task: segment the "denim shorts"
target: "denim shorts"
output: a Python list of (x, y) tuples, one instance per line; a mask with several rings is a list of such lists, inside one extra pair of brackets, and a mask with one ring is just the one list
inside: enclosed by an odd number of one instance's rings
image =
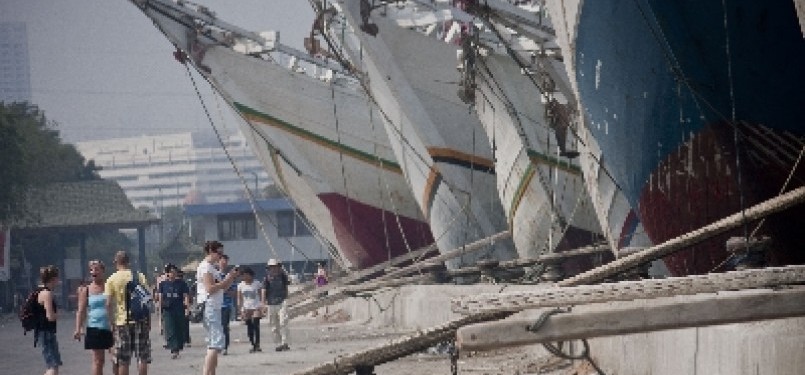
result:
[(57, 340), (57, 336), (55, 332), (47, 331), (38, 331), (38, 343), (42, 348), (42, 352), (46, 365), (48, 369), (62, 367), (62, 363)]
[(203, 314), (203, 325), (207, 333), (206, 341), (208, 349), (212, 349), (223, 350), (225, 346), (225, 340), (221, 317), (221, 307), (210, 307), (214, 304), (208, 299), (205, 303), (205, 306)]

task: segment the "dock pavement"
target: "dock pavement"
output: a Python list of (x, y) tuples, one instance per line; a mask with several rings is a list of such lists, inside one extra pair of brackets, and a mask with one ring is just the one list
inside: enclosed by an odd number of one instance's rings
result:
[[(262, 320), (261, 331), (263, 352), (250, 353), (245, 324), (238, 321), (231, 322), (231, 342), (228, 355), (219, 357), (218, 374), (293, 374), (343, 355), (382, 344), (412, 332), (388, 327), (374, 327), (370, 324), (342, 318), (340, 322), (306, 316), (291, 320), (291, 351), (275, 352), (267, 320)], [(460, 374), (545, 374), (548, 369), (570, 370), (569, 362), (533, 357), (533, 351), (518, 349), (507, 349), (507, 351), (463, 354), (458, 363)], [(24, 336), (17, 315), (4, 314), (0, 319), (0, 375), (26, 375), (42, 374), (45, 370), (40, 348), (33, 348), (33, 338), (31, 334)], [(164, 341), (155, 324), (151, 334), (153, 361), (149, 368), (149, 374), (200, 375), (204, 352), (204, 331), (201, 324), (191, 324), (191, 347), (185, 349), (177, 360), (171, 359), (168, 351), (162, 348)], [(91, 354), (83, 348), (83, 342), (73, 341), (74, 313), (60, 313), (58, 324), (58, 339), (63, 365), (58, 372), (62, 375), (89, 374)], [(450, 374), (449, 355), (433, 350), (428, 350), (377, 367), (375, 373), (385, 375), (426, 374)], [(111, 364), (107, 355), (104, 373), (111, 374)], [(130, 370), (137, 373), (133, 365)]]

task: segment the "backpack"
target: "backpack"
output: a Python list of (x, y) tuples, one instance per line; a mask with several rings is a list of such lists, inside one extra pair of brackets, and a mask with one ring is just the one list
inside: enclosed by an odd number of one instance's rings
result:
[[(38, 301), (39, 292), (48, 288), (39, 287), (30, 293), (18, 314), (25, 336), (30, 331), (34, 331), (35, 336), (39, 329), (42, 321), (45, 319), (45, 313), (44, 309)], [(36, 346), (36, 342), (35, 340), (34, 346)]]
[(134, 321), (142, 321), (150, 317), (150, 316), (155, 310), (154, 302), (150, 291), (149, 291), (139, 282), (138, 277), (139, 273), (132, 270), (132, 281), (128, 282), (126, 286), (126, 306), (129, 320)]

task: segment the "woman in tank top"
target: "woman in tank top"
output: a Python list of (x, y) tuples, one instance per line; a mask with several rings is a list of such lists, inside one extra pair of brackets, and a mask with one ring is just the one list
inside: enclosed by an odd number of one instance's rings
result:
[[(113, 337), (106, 307), (106, 295), (104, 294), (105, 274), (104, 264), (99, 260), (94, 260), (89, 262), (90, 283), (86, 286), (80, 286), (77, 291), (78, 301), (78, 309), (76, 313), (76, 326), (73, 338), (80, 341), (82, 336), (85, 336), (85, 349), (92, 350), (93, 361), (91, 375), (102, 375), (105, 359), (105, 351), (113, 346)], [(83, 331), (86, 323), (86, 332)]]

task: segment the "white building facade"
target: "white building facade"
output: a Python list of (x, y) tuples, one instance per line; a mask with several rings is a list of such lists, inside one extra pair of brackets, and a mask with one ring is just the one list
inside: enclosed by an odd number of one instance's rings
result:
[[(230, 265), (252, 265), (258, 275), (264, 274), (266, 262), (271, 258), (277, 258), (288, 271), (294, 274), (315, 272), (317, 262), (327, 263), (329, 258), (328, 247), (312, 235), (304, 219), (288, 200), (283, 198), (256, 200), (256, 208), (260, 219), (259, 223), (255, 218), (254, 212), (249, 202), (242, 202), (184, 205), (184, 213), (194, 224), (203, 226), (204, 240), (218, 240), (224, 245), (225, 252), (230, 258)], [(263, 229), (268, 239), (263, 237)]]
[[(99, 173), (102, 178), (118, 181), (135, 208), (146, 207), (157, 213), (165, 206), (179, 206), (185, 203), (219, 203), (243, 200), (247, 197), (244, 183), (259, 197), (261, 189), (273, 184), (241, 134), (235, 134), (224, 140), (224, 147), (215, 139), (202, 139), (189, 133), (87, 141), (75, 143), (78, 150), (87, 160), (93, 160), (101, 169)], [(244, 180), (238, 176), (223, 148), (228, 151)]]

